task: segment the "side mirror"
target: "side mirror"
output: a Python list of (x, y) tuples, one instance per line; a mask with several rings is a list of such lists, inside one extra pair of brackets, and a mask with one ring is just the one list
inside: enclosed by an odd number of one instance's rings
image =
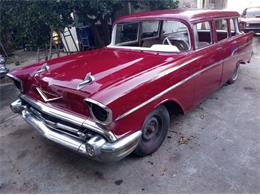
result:
[(6, 68), (5, 62), (6, 62), (4, 57), (1, 55), (0, 56), (0, 79), (4, 78), (5, 76), (9, 71), (10, 70)]

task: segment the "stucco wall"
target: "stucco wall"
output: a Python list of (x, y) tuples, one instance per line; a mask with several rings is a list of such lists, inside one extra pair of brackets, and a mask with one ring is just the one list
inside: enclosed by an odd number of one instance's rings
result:
[(179, 0), (180, 4), (179, 4), (181, 8), (197, 8), (197, 0)]
[(260, 6), (260, 0), (228, 0), (227, 8), (232, 10), (239, 11), (237, 12), (242, 13), (242, 11), (246, 8), (256, 6)]

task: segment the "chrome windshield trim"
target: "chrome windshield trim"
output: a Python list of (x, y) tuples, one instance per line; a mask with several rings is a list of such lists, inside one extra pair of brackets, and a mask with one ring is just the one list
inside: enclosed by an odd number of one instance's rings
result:
[(52, 108), (39, 101), (33, 99), (25, 95), (20, 95), (20, 98), (26, 102), (30, 104), (34, 107), (51, 116), (59, 118), (65, 121), (70, 122), (76, 125), (81, 126), (82, 126), (91, 130), (102, 135), (106, 138), (111, 142), (113, 142), (117, 140), (116, 136), (109, 130), (104, 129), (96, 124), (95, 122), (88, 119), (73, 115), (69, 113), (67, 113), (62, 110), (56, 109), (57, 108)]

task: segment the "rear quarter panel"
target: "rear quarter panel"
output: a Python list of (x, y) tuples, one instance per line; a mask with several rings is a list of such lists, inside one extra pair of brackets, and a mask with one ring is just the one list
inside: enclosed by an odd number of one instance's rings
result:
[(223, 67), (222, 84), (224, 84), (232, 75), (234, 71), (239, 64), (244, 64), (250, 61), (253, 51), (252, 40), (253, 42), (253, 34), (251, 33), (243, 33), (241, 34), (230, 38), (226, 44), (228, 48), (229, 57), (224, 61)]

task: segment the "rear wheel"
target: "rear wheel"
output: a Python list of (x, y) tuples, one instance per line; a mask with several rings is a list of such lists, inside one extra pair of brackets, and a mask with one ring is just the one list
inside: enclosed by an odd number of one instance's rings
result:
[(169, 114), (167, 110), (164, 106), (160, 106), (151, 112), (147, 117), (143, 125), (142, 130), (142, 136), (138, 145), (134, 152), (137, 156), (145, 156), (151, 154), (157, 150), (160, 147), (164, 140), (167, 134), (170, 124), (170, 118)]
[(240, 65), (236, 66), (236, 68), (231, 77), (227, 82), (228, 84), (232, 84), (238, 79), (239, 75), (239, 66)]

